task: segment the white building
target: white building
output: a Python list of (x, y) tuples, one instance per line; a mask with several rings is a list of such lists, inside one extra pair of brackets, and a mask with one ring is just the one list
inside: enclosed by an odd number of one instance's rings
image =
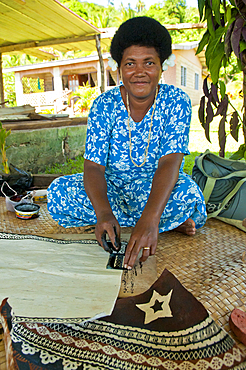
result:
[[(101, 74), (98, 55), (92, 55), (86, 57), (73, 59), (59, 60), (3, 69), (3, 73), (11, 72), (15, 72), (15, 86), (17, 105), (29, 104), (36, 107), (37, 112), (43, 108), (54, 106), (59, 99), (62, 101), (67, 99), (69, 92), (75, 91), (77, 87), (87, 83), (93, 86), (101, 86)], [(199, 42), (190, 42), (186, 43), (173, 45), (173, 52), (176, 57), (174, 67), (169, 67), (167, 71), (163, 72), (162, 81), (174, 85), (183, 89), (191, 98), (192, 105), (199, 104), (200, 99), (203, 94), (202, 89), (203, 78), (207, 75), (204, 54), (195, 55)], [(103, 55), (105, 75), (105, 90), (118, 84), (120, 79), (117, 71), (113, 72), (108, 65), (109, 52)], [(39, 92), (42, 88), (43, 92)]]

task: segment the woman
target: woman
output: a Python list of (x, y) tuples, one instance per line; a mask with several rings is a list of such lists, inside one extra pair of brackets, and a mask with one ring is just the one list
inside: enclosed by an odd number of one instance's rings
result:
[(127, 248), (124, 262), (125, 268), (131, 269), (141, 249), (142, 253), (141, 261), (145, 261), (149, 255), (155, 254), (159, 232), (175, 229), (189, 235), (194, 235), (196, 230), (204, 224), (206, 219), (206, 211), (203, 196), (197, 185), (182, 170), (184, 155), (188, 155), (188, 138), (191, 114), (190, 99), (183, 91), (172, 86), (158, 84), (162, 71), (169, 62), (171, 54), (171, 39), (167, 30), (156, 20), (145, 17), (138, 17), (129, 20), (122, 24), (113, 38), (110, 51), (113, 59), (119, 68), (122, 84), (100, 95), (94, 102), (88, 118), (88, 122), (84, 169), (85, 173), (57, 178), (51, 185), (48, 191), (48, 208), (53, 218), (65, 227), (80, 226), (96, 224), (95, 233), (99, 244), (106, 249), (105, 238), (106, 233), (117, 250), (120, 240), (120, 227), (134, 226)]

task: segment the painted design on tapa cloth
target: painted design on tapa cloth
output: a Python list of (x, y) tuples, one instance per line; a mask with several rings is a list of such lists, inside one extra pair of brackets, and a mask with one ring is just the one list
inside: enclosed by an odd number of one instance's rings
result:
[(145, 319), (144, 324), (147, 324), (154, 320), (159, 319), (157, 318), (173, 317), (169, 304), (173, 290), (171, 290), (168, 294), (163, 296), (154, 290), (153, 289), (153, 294), (149, 302), (148, 302), (144, 304), (137, 304), (136, 306), (141, 310), (145, 312)]
[[(11, 317), (11, 309), (7, 302), (3, 305), (1, 312), (3, 320), (11, 322), (11, 335), (14, 357), (15, 369), (22, 370), (28, 363), (30, 368), (37, 370), (45, 369), (49, 370), (60, 369), (68, 370), (111, 369), (148, 370), (152, 369), (181, 370), (207, 370), (246, 369), (245, 357), (232, 338), (214, 322), (205, 309), (179, 282), (169, 271), (164, 270), (163, 274), (145, 293), (132, 297), (123, 298), (118, 300), (111, 315), (94, 321), (86, 321), (80, 324), (76, 321), (67, 323), (47, 319), (43, 322), (22, 317)], [(136, 306), (150, 302), (152, 297), (156, 297), (160, 299), (159, 294), (162, 298), (170, 296), (169, 304), (172, 317), (162, 317), (145, 324), (145, 313)], [(157, 294), (153, 294), (154, 290)]]
[(72, 240), (67, 240), (55, 239), (47, 237), (38, 236), (36, 235), (20, 234), (4, 233), (0, 232), (0, 239), (15, 240), (21, 240), (30, 239), (42, 241), (46, 241), (57, 244), (69, 244), (73, 243), (78, 244), (95, 244), (95, 240), (90, 239)]

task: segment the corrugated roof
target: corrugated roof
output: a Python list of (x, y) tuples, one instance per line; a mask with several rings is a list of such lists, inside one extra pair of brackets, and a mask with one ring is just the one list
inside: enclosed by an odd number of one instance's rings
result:
[[(0, 52), (8, 54), (21, 52), (43, 58), (50, 59), (51, 55), (41, 50), (46, 47), (51, 47), (62, 52), (70, 50), (78, 50), (91, 51), (96, 50), (95, 35), (102, 33), (98, 29), (67, 8), (56, 0), (0, 0)], [(108, 39), (101, 39), (101, 48), (106, 48), (109, 43)]]

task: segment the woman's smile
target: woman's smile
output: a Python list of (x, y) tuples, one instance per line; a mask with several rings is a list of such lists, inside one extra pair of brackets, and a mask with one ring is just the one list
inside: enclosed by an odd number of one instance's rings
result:
[(126, 89), (130, 96), (140, 99), (147, 98), (155, 94), (155, 90), (161, 76), (162, 69), (159, 56), (157, 52), (154, 47), (149, 47), (133, 45), (124, 50), (124, 51), (121, 63), (120, 70), (122, 78), (123, 83)]

